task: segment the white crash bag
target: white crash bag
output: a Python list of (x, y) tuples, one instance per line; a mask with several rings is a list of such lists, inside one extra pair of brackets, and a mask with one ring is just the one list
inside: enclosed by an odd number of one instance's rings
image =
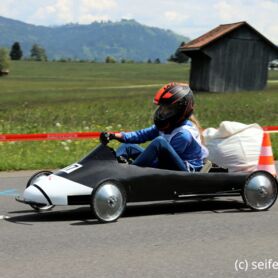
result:
[(237, 122), (222, 121), (218, 129), (210, 128), (205, 129), (203, 133), (206, 145), (209, 151), (209, 155), (208, 159), (214, 163), (224, 168), (228, 169), (229, 172), (251, 172), (256, 170), (260, 153), (263, 135), (263, 130), (257, 123), (248, 125)]

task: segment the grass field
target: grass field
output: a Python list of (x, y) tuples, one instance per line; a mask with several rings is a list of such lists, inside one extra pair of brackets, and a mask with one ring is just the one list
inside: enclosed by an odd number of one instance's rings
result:
[[(50, 62), (46, 63), (26, 62), (13, 62), (10, 75), (0, 79), (0, 134), (7, 133), (31, 133), (81, 131), (130, 130), (142, 128), (151, 124), (154, 107), (152, 100), (154, 93), (161, 85), (171, 81), (188, 81), (189, 66), (173, 64), (105, 64), (83, 63), (68, 63)], [(196, 93), (196, 114), (204, 127), (217, 127), (222, 120), (240, 121), (247, 124), (256, 122), (262, 125), (278, 125), (278, 81), (278, 71), (271, 71), (269, 75), (270, 82), (266, 90), (262, 92), (245, 92), (225, 94), (213, 93)], [(83, 140), (79, 141), (70, 141), (10, 143), (0, 143), (0, 170), (52, 168), (61, 167), (75, 161), (96, 145), (98, 140)], [(278, 135), (271, 135), (276, 159), (278, 159)]]

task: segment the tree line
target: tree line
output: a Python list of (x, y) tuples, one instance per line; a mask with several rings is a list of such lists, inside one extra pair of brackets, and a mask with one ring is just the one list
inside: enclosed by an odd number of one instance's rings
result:
[[(48, 60), (45, 49), (39, 45), (38, 44), (34, 44), (31, 49), (30, 52), (30, 59), (36, 61), (46, 61)], [(20, 42), (15, 42), (12, 46), (9, 55), (12, 61), (13, 60), (21, 60), (21, 59), (23, 56), (23, 52), (19, 43)]]
[[(9, 73), (10, 60), (21, 60), (23, 56), (23, 52), (19, 43), (20, 42), (15, 42), (12, 46), (10, 51), (4, 48), (0, 48), (0, 76), (5, 75)], [(44, 48), (38, 45), (39, 44), (34, 44), (31, 49), (30, 52), (30, 60), (37, 61), (48, 61), (47, 56)]]
[[(9, 70), (9, 60), (21, 60), (23, 57), (23, 52), (19, 42), (15, 42), (9, 51), (6, 49), (0, 47), (0, 75), (8, 74)], [(30, 60), (35, 61), (48, 61), (48, 56), (47, 58), (46, 50), (38, 44), (34, 44), (30, 51)], [(169, 62), (183, 63), (187, 62), (189, 58), (184, 54), (182, 52), (180, 48), (184, 45), (184, 41), (172, 56), (171, 55), (168, 59)], [(107, 56), (104, 62), (107, 63), (118, 63), (116, 62), (125, 63), (135, 63), (135, 61), (122, 58), (119, 62), (113, 56)], [(159, 58), (153, 60), (149, 59), (145, 62), (150, 63), (160, 64), (161, 62)], [(70, 59), (65, 59), (63, 58), (57, 61), (68, 62), (73, 61)], [(94, 62), (96, 61), (91, 61)]]

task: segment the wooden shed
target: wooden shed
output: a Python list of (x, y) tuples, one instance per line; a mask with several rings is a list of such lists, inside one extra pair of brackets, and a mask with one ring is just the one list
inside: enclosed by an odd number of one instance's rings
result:
[(268, 65), (270, 61), (278, 58), (278, 47), (251, 26), (245, 21), (236, 23), (221, 25), (194, 40), (187, 43), (181, 49), (185, 54), (191, 58), (190, 83), (191, 88), (196, 91), (221, 92), (247, 90), (261, 90), (265, 88), (267, 82), (268, 70)]

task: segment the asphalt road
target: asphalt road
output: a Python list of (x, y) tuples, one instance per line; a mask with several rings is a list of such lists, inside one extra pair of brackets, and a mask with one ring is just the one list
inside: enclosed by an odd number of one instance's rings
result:
[[(251, 212), (243, 206), (241, 199), (234, 198), (222, 199), (216, 199), (212, 201), (193, 201), (175, 204), (166, 204), (128, 207), (123, 217), (118, 222), (110, 224), (99, 224), (91, 215), (89, 207), (62, 207), (56, 208), (51, 212), (36, 214), (29, 206), (14, 201), (14, 195), (22, 192), (28, 179), (33, 172), (19, 172), (15, 173), (0, 173), (0, 278), (35, 277), (75, 277), (198, 277), (277, 277), (278, 273), (278, 202), (267, 212)], [(248, 270), (238, 270), (243, 268)]]

